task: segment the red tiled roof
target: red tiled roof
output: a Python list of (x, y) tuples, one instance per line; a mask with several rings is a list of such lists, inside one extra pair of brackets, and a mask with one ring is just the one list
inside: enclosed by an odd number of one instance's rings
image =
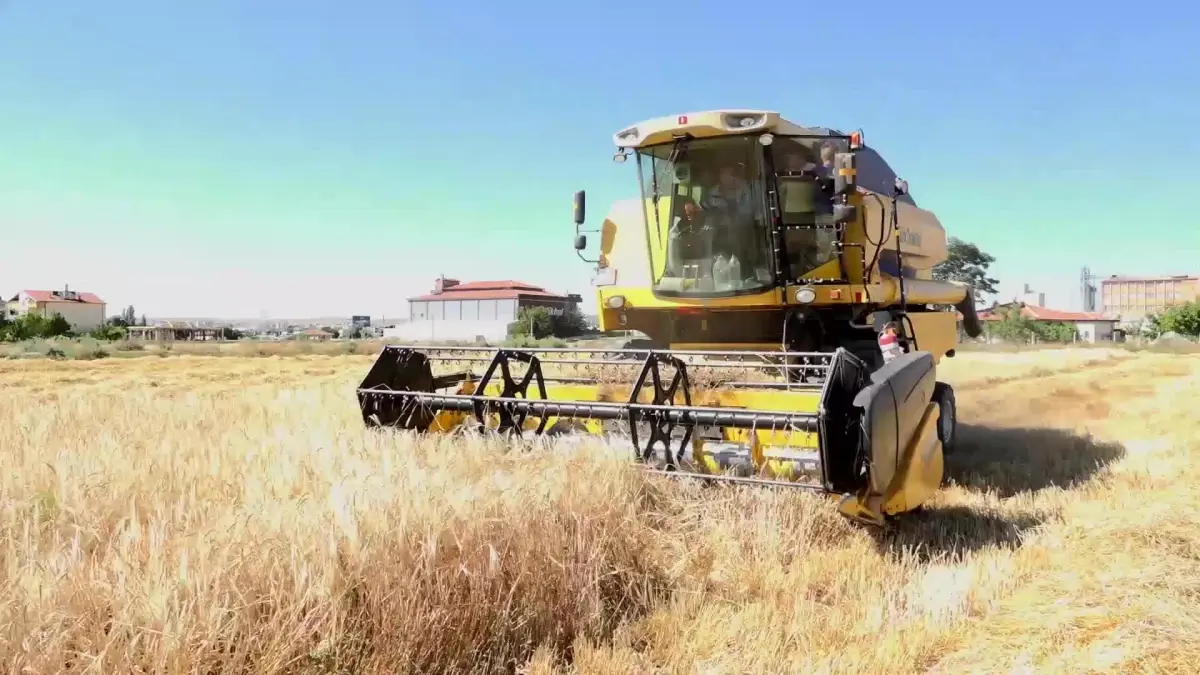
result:
[[(1056, 310), (1029, 304), (1021, 303), (1020, 308), (1021, 316), (1036, 321), (1070, 322), (1087, 321), (1103, 321), (1112, 320), (1101, 313), (1072, 312)], [(994, 310), (985, 310), (978, 313), (981, 321), (998, 321), (1002, 319)], [(1005, 305), (1001, 305), (996, 308), (1012, 308), (1012, 303)]]
[(445, 289), (440, 293), (433, 293), (408, 299), (412, 301), (458, 300), (517, 299), (523, 297), (552, 299), (566, 301), (570, 299), (566, 296), (552, 293), (540, 287), (531, 284), (509, 280), (499, 281), (480, 281), (459, 284)]
[(69, 299), (65, 298), (60, 295), (53, 295), (58, 291), (28, 290), (24, 290), (23, 292), (36, 302), (78, 302), (86, 304), (107, 304), (97, 296), (91, 293), (81, 292), (76, 293), (76, 299)]
[(1158, 282), (1181, 281), (1195, 281), (1200, 280), (1200, 276), (1192, 275), (1161, 275), (1159, 276), (1114, 276), (1101, 280), (1101, 284), (1135, 282)]
[(523, 282), (511, 280), (498, 280), (496, 281), (479, 281), (456, 284), (445, 289), (446, 291), (475, 290), (498, 290), (521, 289), (535, 291), (544, 291), (543, 288)]

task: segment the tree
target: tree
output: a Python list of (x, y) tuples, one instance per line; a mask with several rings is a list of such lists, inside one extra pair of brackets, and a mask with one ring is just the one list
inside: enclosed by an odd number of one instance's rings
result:
[(522, 336), (529, 336), (535, 339), (540, 339), (552, 336), (554, 332), (554, 321), (547, 307), (538, 306), (520, 308), (516, 321), (509, 325), (509, 335), (513, 337)]
[(1072, 324), (1063, 322), (1032, 322), (1033, 334), (1042, 342), (1065, 343), (1074, 342), (1078, 334), (1076, 327)]
[(1159, 317), (1155, 315), (1148, 315), (1135, 324), (1135, 328), (1131, 333), (1151, 340), (1157, 339), (1163, 331), (1159, 323)]
[(72, 330), (71, 324), (60, 314), (56, 313), (46, 324), (45, 333), (41, 336), (46, 337), (67, 336), (71, 334)]
[(981, 305), (985, 295), (993, 295), (997, 293), (996, 285), (999, 281), (986, 275), (989, 267), (996, 259), (980, 249), (975, 245), (951, 236), (947, 244), (948, 254), (947, 259), (933, 267), (932, 274), (935, 279), (943, 281), (954, 281), (968, 284), (974, 287), (976, 294), (976, 302)]
[(1175, 332), (1182, 336), (1195, 337), (1200, 337), (1200, 301), (1196, 301), (1171, 307), (1158, 316), (1149, 318), (1155, 329), (1155, 333)]
[(1034, 322), (1026, 317), (1022, 316), (1018, 308), (1006, 307), (997, 309), (997, 313), (1001, 320), (989, 323), (989, 331), (991, 335), (1007, 342), (1029, 342), (1034, 333)]
[(17, 341), (33, 339), (44, 335), (47, 321), (38, 314), (30, 312), (18, 317), (4, 327), (4, 340), (9, 341)]
[(1040, 342), (1065, 343), (1073, 342), (1077, 336), (1077, 330), (1073, 324), (1062, 322), (1035, 321), (1022, 315), (1018, 307), (1004, 307), (997, 310), (1000, 320), (989, 324), (989, 331), (991, 335), (1005, 341), (1027, 343), (1036, 339)]
[(576, 305), (569, 305), (560, 316), (552, 316), (552, 328), (553, 334), (557, 337), (574, 337), (579, 335), (586, 331), (588, 327), (586, 321)]

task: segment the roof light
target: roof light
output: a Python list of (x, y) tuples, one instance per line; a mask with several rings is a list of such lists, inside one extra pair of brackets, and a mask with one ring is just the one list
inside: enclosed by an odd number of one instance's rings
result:
[(725, 124), (731, 128), (749, 129), (761, 125), (765, 122), (765, 116), (760, 114), (731, 114), (725, 116)]
[(679, 115), (677, 122), (680, 125), (688, 125), (688, 115)]
[(857, 150), (862, 148), (864, 144), (863, 139), (863, 133), (861, 129), (850, 133), (850, 140), (849, 144), (851, 149)]

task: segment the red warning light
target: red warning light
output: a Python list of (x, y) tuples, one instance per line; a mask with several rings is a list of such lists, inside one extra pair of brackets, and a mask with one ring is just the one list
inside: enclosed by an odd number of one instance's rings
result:
[(682, 115), (678, 117), (678, 124), (681, 125), (686, 125), (688, 122), (688, 118), (686, 115)]

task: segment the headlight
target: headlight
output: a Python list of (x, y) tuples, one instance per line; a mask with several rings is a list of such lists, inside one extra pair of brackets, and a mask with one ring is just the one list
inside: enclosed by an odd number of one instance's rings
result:
[(801, 288), (796, 291), (795, 297), (797, 302), (803, 304), (812, 303), (816, 298), (815, 291), (811, 288)]

